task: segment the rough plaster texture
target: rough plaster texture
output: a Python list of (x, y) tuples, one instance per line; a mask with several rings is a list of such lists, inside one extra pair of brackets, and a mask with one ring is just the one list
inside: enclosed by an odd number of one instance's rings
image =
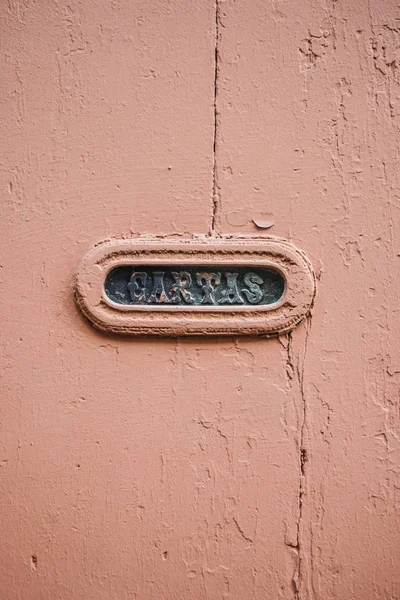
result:
[[(1, 2), (2, 117), (1, 130), (2, 255), (1, 428), (1, 600), (266, 600), (397, 600), (400, 596), (400, 487), (398, 262), (399, 258), (399, 76), (400, 14), (395, 0), (238, 0), (188, 0), (36, 1)], [(320, 282), (313, 315), (291, 334), (273, 339), (131, 339), (97, 333), (79, 314), (72, 297), (75, 268), (83, 255), (99, 239), (132, 233), (260, 233), (253, 221), (275, 223), (268, 232), (291, 240), (312, 258)]]

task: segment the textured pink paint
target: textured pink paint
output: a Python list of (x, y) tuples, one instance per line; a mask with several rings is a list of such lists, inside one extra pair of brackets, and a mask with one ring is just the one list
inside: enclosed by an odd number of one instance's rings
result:
[[(399, 270), (400, 14), (395, 0), (303, 0), (212, 0), (12, 1), (1, 4), (2, 73), (1, 99), (2, 287), (0, 494), (1, 508), (0, 600), (399, 600), (400, 592)], [(268, 234), (287, 238), (312, 257), (320, 285), (312, 317), (291, 334), (273, 339), (133, 339), (98, 333), (80, 316), (72, 297), (75, 269), (82, 256), (100, 239), (133, 233), (257, 233), (259, 215), (274, 215)]]

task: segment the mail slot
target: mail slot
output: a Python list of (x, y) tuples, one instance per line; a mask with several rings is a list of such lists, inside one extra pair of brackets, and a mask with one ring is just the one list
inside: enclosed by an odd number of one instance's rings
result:
[(276, 238), (211, 238), (169, 239), (148, 236), (128, 239), (106, 241), (99, 244), (85, 256), (78, 270), (75, 295), (79, 308), (94, 326), (105, 331), (137, 335), (271, 335), (290, 330), (304, 318), (311, 308), (315, 291), (315, 279), (311, 265), (303, 253), (289, 242)]

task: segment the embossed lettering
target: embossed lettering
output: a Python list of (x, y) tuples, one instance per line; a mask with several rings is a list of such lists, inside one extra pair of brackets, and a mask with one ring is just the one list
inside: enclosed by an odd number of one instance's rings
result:
[(173, 272), (171, 273), (174, 279), (174, 283), (171, 287), (170, 294), (171, 292), (171, 303), (180, 303), (182, 298), (186, 304), (194, 304), (194, 299), (191, 293), (188, 289), (192, 285), (192, 280), (190, 274), (186, 271), (181, 272)]
[(224, 273), (227, 281), (227, 285), (226, 289), (222, 290), (220, 299), (218, 304), (243, 304), (244, 302), (243, 298), (240, 296), (239, 291), (237, 287), (237, 281), (238, 273)]
[(263, 281), (261, 277), (254, 273), (247, 273), (244, 277), (244, 281), (245, 285), (247, 285), (249, 289), (242, 289), (241, 291), (246, 297), (248, 302), (252, 304), (258, 304), (262, 298), (263, 293), (260, 287), (263, 283)]
[(204, 296), (201, 302), (203, 304), (216, 304), (215, 295), (214, 297), (215, 287), (220, 286), (221, 277), (221, 273), (196, 273), (196, 279), (197, 283), (201, 286), (204, 293)]
[(155, 271), (153, 274), (154, 282), (153, 289), (151, 294), (148, 300), (148, 303), (171, 303), (165, 291), (164, 286), (164, 272), (160, 271)]
[(285, 279), (277, 270), (269, 267), (249, 266), (232, 266), (232, 272), (221, 271), (230, 267), (219, 265), (206, 266), (206, 265), (185, 264), (174, 266), (163, 263), (163, 265), (142, 265), (136, 267), (124, 265), (108, 272), (104, 287), (105, 294), (115, 303), (129, 305), (169, 305), (184, 308), (199, 306), (217, 306), (222, 311), (232, 311), (235, 307), (242, 307), (254, 305), (268, 305), (276, 303), (283, 295), (285, 288)]
[(129, 281), (128, 286), (130, 297), (133, 303), (141, 303), (146, 301), (145, 292), (145, 288), (147, 276), (146, 272), (136, 272), (134, 271)]

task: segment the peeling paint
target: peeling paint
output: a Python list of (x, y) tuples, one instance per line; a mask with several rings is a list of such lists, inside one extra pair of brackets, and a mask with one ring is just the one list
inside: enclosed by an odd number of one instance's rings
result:
[[(15, 0), (0, 5), (3, 55), (0, 187), (3, 191), (1, 282), (2, 288), (0, 495), (2, 504), (0, 598), (43, 600), (172, 600), (394, 600), (399, 598), (400, 386), (398, 291), (400, 172), (399, 10), (394, 0), (352, 2), (305, 0), (111, 1), (32, 2)], [(189, 238), (200, 243), (265, 235), (252, 220), (273, 212), (274, 234), (305, 250), (317, 272), (318, 294), (310, 315), (293, 332), (268, 339), (250, 337), (152, 339), (95, 332), (82, 318), (72, 299), (75, 268), (86, 251), (102, 240), (156, 237), (160, 243), (173, 239), (177, 246)]]

